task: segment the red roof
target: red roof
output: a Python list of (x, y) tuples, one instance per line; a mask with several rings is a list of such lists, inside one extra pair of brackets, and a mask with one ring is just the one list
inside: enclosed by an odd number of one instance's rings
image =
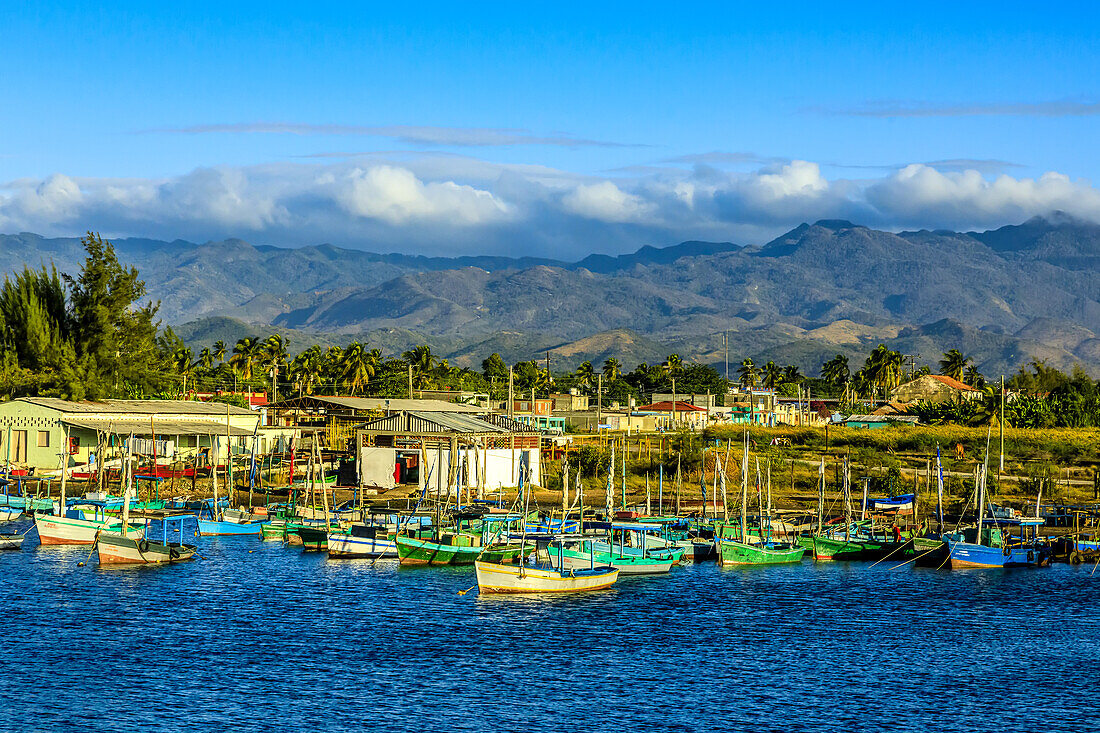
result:
[(929, 376), (938, 381), (953, 389), (961, 391), (974, 392), (981, 391), (973, 387), (951, 377), (946, 375), (936, 375), (934, 374)]
[[(673, 412), (673, 401), (662, 401), (637, 408), (639, 411), (660, 411)], [(689, 403), (677, 400), (675, 410), (678, 412), (707, 412), (706, 408), (698, 407)]]

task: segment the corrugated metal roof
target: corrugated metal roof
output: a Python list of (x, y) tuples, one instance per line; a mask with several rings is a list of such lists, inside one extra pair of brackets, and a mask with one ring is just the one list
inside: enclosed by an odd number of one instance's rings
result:
[(390, 432), (432, 433), (496, 434), (507, 432), (535, 433), (536, 431), (516, 421), (503, 418), (517, 427), (510, 429), (501, 424), (487, 420), (487, 416), (448, 412), (403, 411), (399, 413), (369, 421), (362, 425), (360, 429)]
[[(210, 435), (225, 436), (227, 431), (225, 423), (197, 420), (153, 420), (151, 425), (150, 420), (126, 419), (115, 420), (98, 418), (66, 418), (60, 419), (63, 424), (116, 435), (150, 435), (153, 429), (159, 436), (193, 435)], [(229, 426), (229, 434), (236, 437), (253, 435), (255, 431), (235, 426)]]
[(898, 422), (915, 423), (919, 421), (918, 416), (898, 415), (875, 415), (852, 415), (846, 418), (845, 422)]
[(281, 401), (268, 406), (278, 408), (306, 408), (330, 405), (358, 411), (369, 411), (378, 410), (401, 411), (471, 413), (484, 413), (485, 409), (477, 406), (453, 403), (441, 400), (430, 399), (384, 398), (310, 395)]
[(122, 413), (156, 415), (161, 414), (193, 415), (223, 417), (227, 414), (239, 416), (246, 415), (255, 416), (257, 413), (245, 408), (219, 403), (182, 400), (121, 400), (111, 399), (99, 401), (69, 401), (58, 398), (40, 397), (25, 397), (17, 400), (67, 413)]

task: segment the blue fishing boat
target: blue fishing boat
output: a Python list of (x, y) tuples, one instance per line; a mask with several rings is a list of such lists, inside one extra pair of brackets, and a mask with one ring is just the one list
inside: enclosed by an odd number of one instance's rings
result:
[[(943, 538), (949, 553), (947, 564), (952, 568), (1036, 567), (1049, 562), (1049, 549), (1037, 540), (1037, 528), (1045, 523), (1042, 518), (1025, 518), (1021, 519), (991, 519), (989, 525), (971, 528), (958, 532), (945, 534)], [(1014, 536), (1004, 530), (1010, 527), (1018, 527), (1021, 534)]]
[(203, 507), (199, 510), (198, 519), (198, 535), (203, 536), (235, 536), (246, 535), (259, 536), (264, 521), (256, 521), (248, 515), (230, 510), (220, 510), (209, 502), (204, 502)]

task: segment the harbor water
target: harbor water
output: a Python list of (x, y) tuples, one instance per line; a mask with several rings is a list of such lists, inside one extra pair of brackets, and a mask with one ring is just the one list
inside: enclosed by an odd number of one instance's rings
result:
[[(1100, 720), (1094, 698), (1100, 682), (1100, 573), (1087, 566), (1021, 570), (948, 571), (863, 563), (816, 563), (770, 568), (724, 569), (711, 564), (676, 568), (666, 577), (624, 578), (608, 591), (569, 597), (479, 597), (472, 568), (401, 568), (396, 561), (342, 561), (253, 538), (203, 538), (198, 561), (172, 566), (100, 569), (85, 548), (41, 548), (31, 532), (22, 551), (0, 553), (6, 645), (0, 661), (0, 731), (238, 730), (381, 731), (765, 731), (779, 728), (804, 731), (1091, 730)], [(3, 530), (27, 528), (26, 520)]]

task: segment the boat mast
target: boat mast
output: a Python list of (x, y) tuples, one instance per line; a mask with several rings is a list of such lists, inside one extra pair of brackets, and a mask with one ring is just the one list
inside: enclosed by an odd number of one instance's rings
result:
[(64, 517), (66, 514), (66, 496), (69, 450), (69, 426), (65, 425), (64, 438), (62, 449), (62, 469), (60, 493), (59, 516)]
[(991, 424), (987, 431), (987, 441), (985, 453), (981, 470), (981, 479), (979, 484), (978, 497), (978, 506), (977, 543), (981, 545), (984, 511), (984, 506), (988, 468), (988, 462), (991, 434)]
[(127, 443), (125, 455), (125, 465), (123, 473), (125, 485), (123, 493), (122, 516), (122, 537), (128, 536), (129, 519), (130, 489), (132, 482), (132, 471), (131, 460), (133, 440), (133, 433), (131, 433), (129, 441)]
[(819, 491), (817, 511), (817, 531), (818, 535), (822, 534), (823, 528), (824, 495), (825, 479), (825, 471), (824, 458), (822, 457), (820, 462), (819, 471)]
[[(760, 537), (762, 545), (770, 539), (765, 537), (765, 528), (763, 496), (763, 483), (758, 455), (755, 460), (756, 464), (756, 485), (759, 513), (760, 514), (759, 525)], [(769, 516), (768, 527), (770, 536), (770, 518)]]
[(210, 446), (212, 488), (213, 498), (213, 505), (211, 511), (211, 519), (217, 521), (218, 503), (219, 499), (218, 494), (218, 480), (217, 461), (214, 456), (214, 451), (215, 443), (214, 436), (208, 435)]
[(740, 521), (741, 539), (743, 543), (748, 544), (747, 525), (747, 480), (748, 458), (748, 436), (746, 430), (743, 437), (743, 454), (741, 471), (742, 475), (742, 501)]
[(939, 524), (939, 531), (942, 535), (944, 525), (943, 510), (943, 475), (940, 449), (937, 444), (936, 451), (937, 490), (937, 512)]
[(850, 498), (850, 465), (847, 457), (845, 456), (843, 466), (843, 490), (845, 505), (845, 535), (846, 541), (850, 541), (851, 537), (851, 528), (852, 512)]

